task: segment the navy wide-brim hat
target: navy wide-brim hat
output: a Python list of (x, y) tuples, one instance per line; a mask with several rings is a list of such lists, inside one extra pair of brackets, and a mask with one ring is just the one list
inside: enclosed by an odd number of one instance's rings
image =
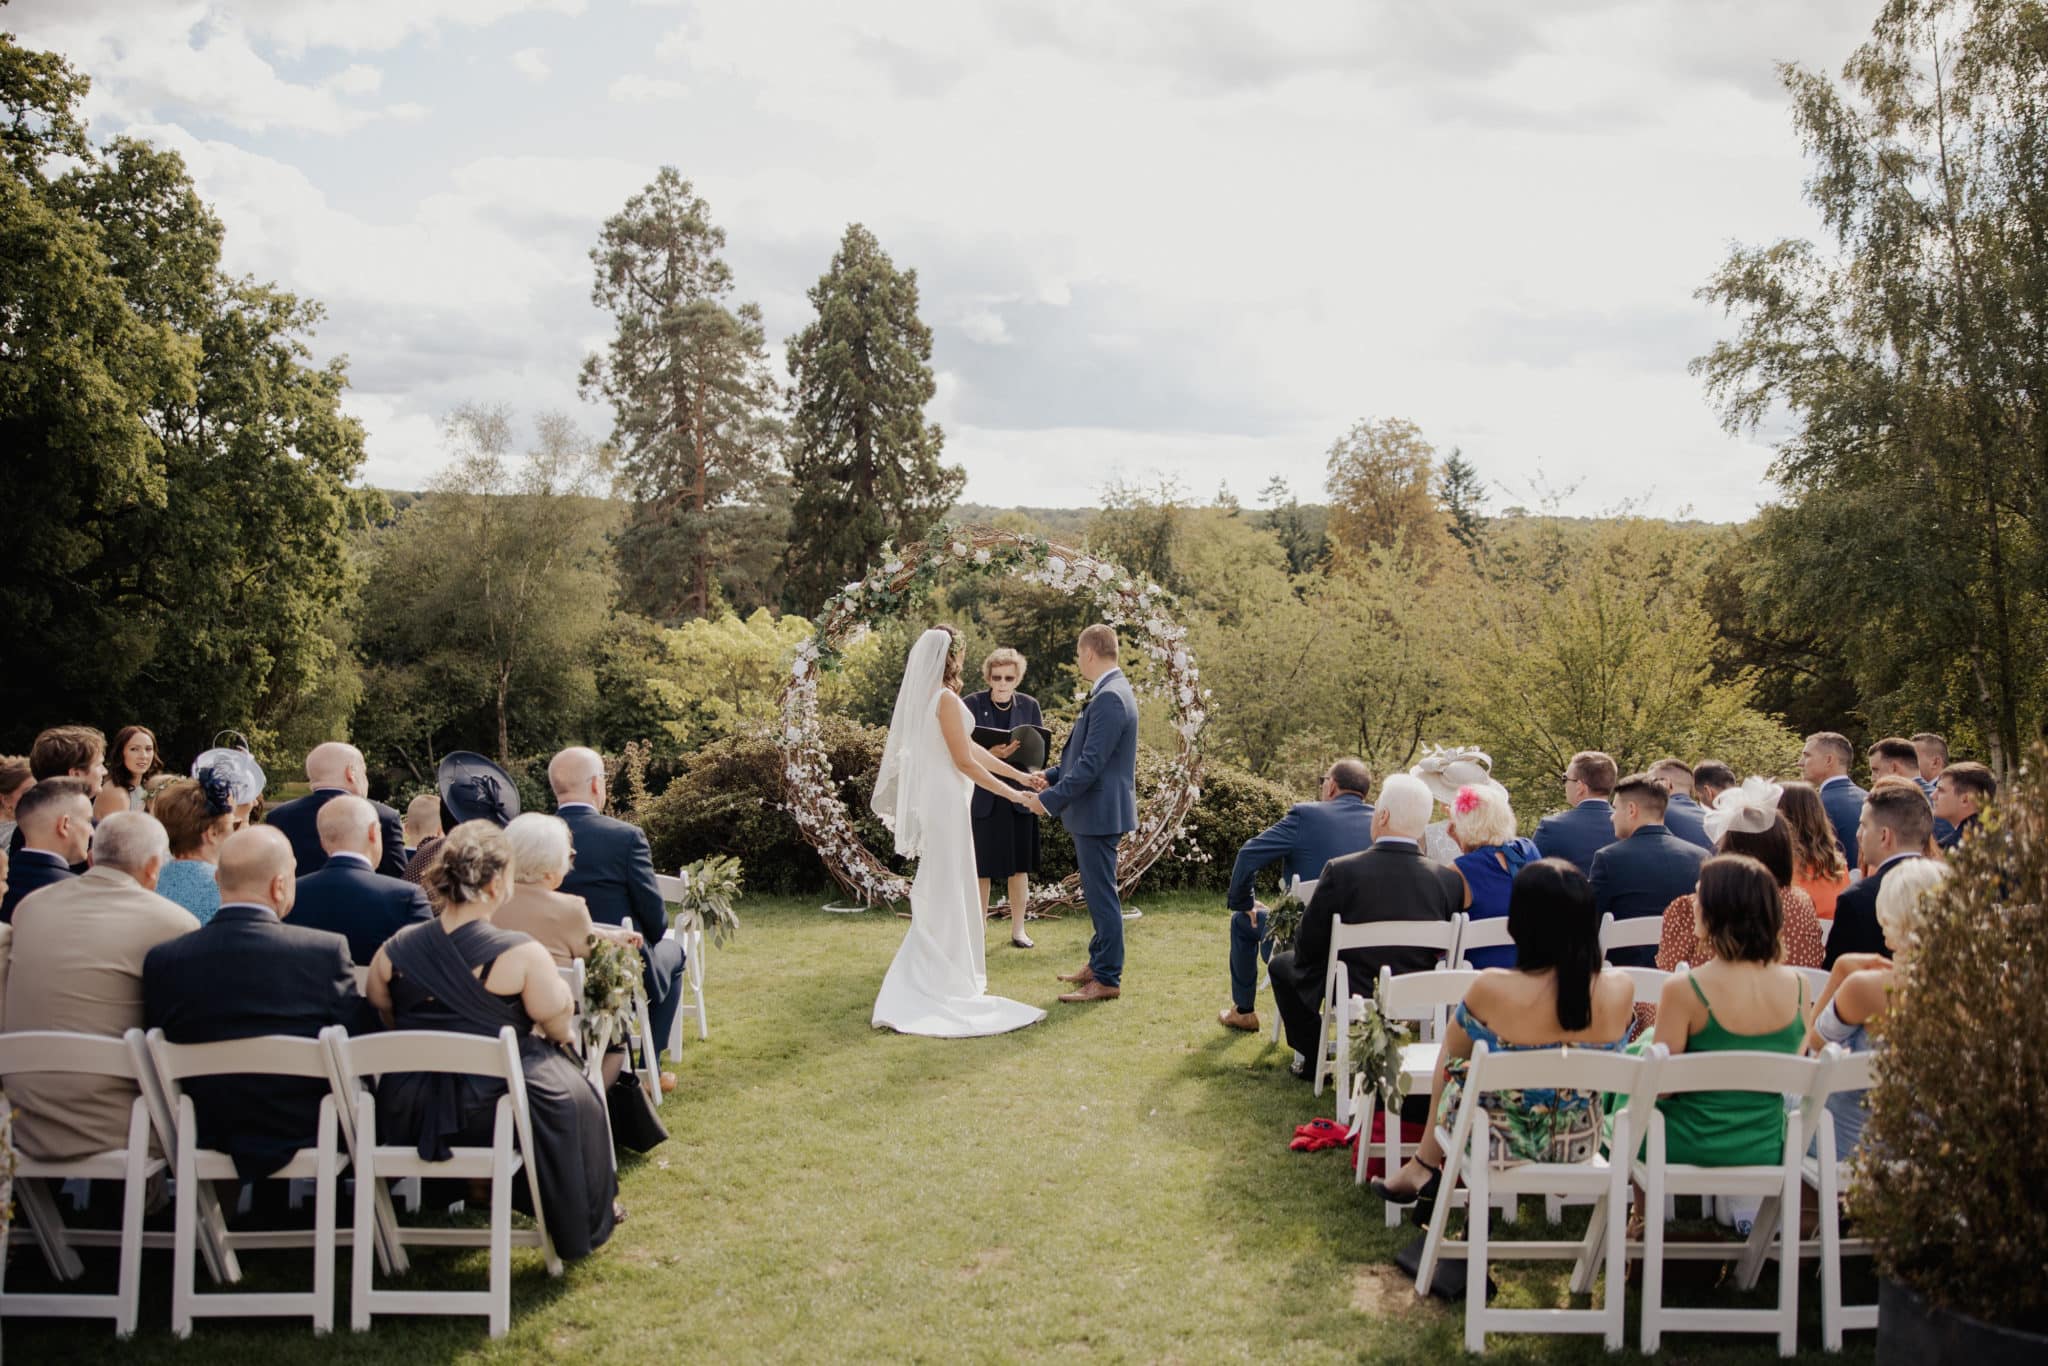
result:
[(502, 828), (522, 812), (516, 784), (504, 771), (486, 757), (470, 751), (456, 751), (445, 756), (437, 769), (437, 786), (442, 802), (456, 823), (477, 819), (488, 820)]

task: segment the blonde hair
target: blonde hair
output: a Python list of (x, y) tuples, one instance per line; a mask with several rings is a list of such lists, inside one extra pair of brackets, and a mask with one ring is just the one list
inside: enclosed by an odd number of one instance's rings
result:
[(1010, 664), (1016, 667), (1020, 684), (1028, 666), (1025, 657), (1016, 649), (1005, 646), (992, 651), (982, 663), (981, 670), (985, 678), (990, 669), (1000, 664)]
[(513, 846), (502, 829), (488, 820), (472, 820), (456, 826), (436, 849), (435, 856), (423, 870), (422, 885), (438, 912), (459, 905), (485, 901), (487, 891), (516, 866)]
[(557, 815), (528, 811), (512, 819), (504, 830), (513, 852), (516, 883), (537, 885), (556, 873), (566, 875), (572, 864), (572, 837), (567, 823)]
[(1895, 955), (1910, 950), (1929, 894), (1941, 885), (1950, 873), (1949, 866), (1935, 859), (1919, 858), (1897, 863), (1886, 873), (1878, 891), (1875, 912), (1886, 943)]
[(1452, 828), (1461, 841), (1468, 841), (1475, 847), (1504, 845), (1517, 836), (1516, 818), (1505, 789), (1489, 783), (1462, 786), (1457, 790), (1452, 808)]

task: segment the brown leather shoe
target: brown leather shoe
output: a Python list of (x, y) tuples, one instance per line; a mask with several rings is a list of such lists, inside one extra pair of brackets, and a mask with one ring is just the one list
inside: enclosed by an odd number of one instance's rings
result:
[(1075, 973), (1057, 975), (1057, 980), (1082, 985), (1091, 984), (1096, 980), (1090, 966), (1085, 965)]
[(1262, 1027), (1256, 1012), (1239, 1012), (1233, 1007), (1219, 1012), (1218, 1020), (1224, 1027), (1247, 1032), (1259, 1032)]
[(1084, 1003), (1117, 999), (1120, 995), (1120, 988), (1115, 986), (1106, 986), (1092, 979), (1073, 992), (1061, 995), (1058, 999), (1063, 1003)]

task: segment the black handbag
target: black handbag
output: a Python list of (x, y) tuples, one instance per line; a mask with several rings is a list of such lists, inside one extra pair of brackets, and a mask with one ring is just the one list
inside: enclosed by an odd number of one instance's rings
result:
[(606, 1100), (614, 1141), (618, 1147), (641, 1153), (646, 1152), (670, 1138), (667, 1129), (636, 1075), (629, 1071), (622, 1071), (607, 1088)]

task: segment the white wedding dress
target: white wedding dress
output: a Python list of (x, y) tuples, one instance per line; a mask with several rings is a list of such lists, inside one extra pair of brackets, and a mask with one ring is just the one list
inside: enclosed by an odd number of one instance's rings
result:
[(872, 1025), (907, 1034), (940, 1037), (974, 1037), (1008, 1032), (1038, 1023), (1046, 1011), (986, 992), (984, 920), (973, 849), (970, 808), (973, 784), (953, 763), (939, 726), (940, 708), (956, 708), (970, 730), (973, 722), (963, 702), (941, 682), (951, 636), (936, 630), (926, 632), (912, 649), (876, 788), (874, 806), (892, 830), (899, 853), (920, 858), (910, 893), (911, 927), (886, 974), (873, 1010)]

